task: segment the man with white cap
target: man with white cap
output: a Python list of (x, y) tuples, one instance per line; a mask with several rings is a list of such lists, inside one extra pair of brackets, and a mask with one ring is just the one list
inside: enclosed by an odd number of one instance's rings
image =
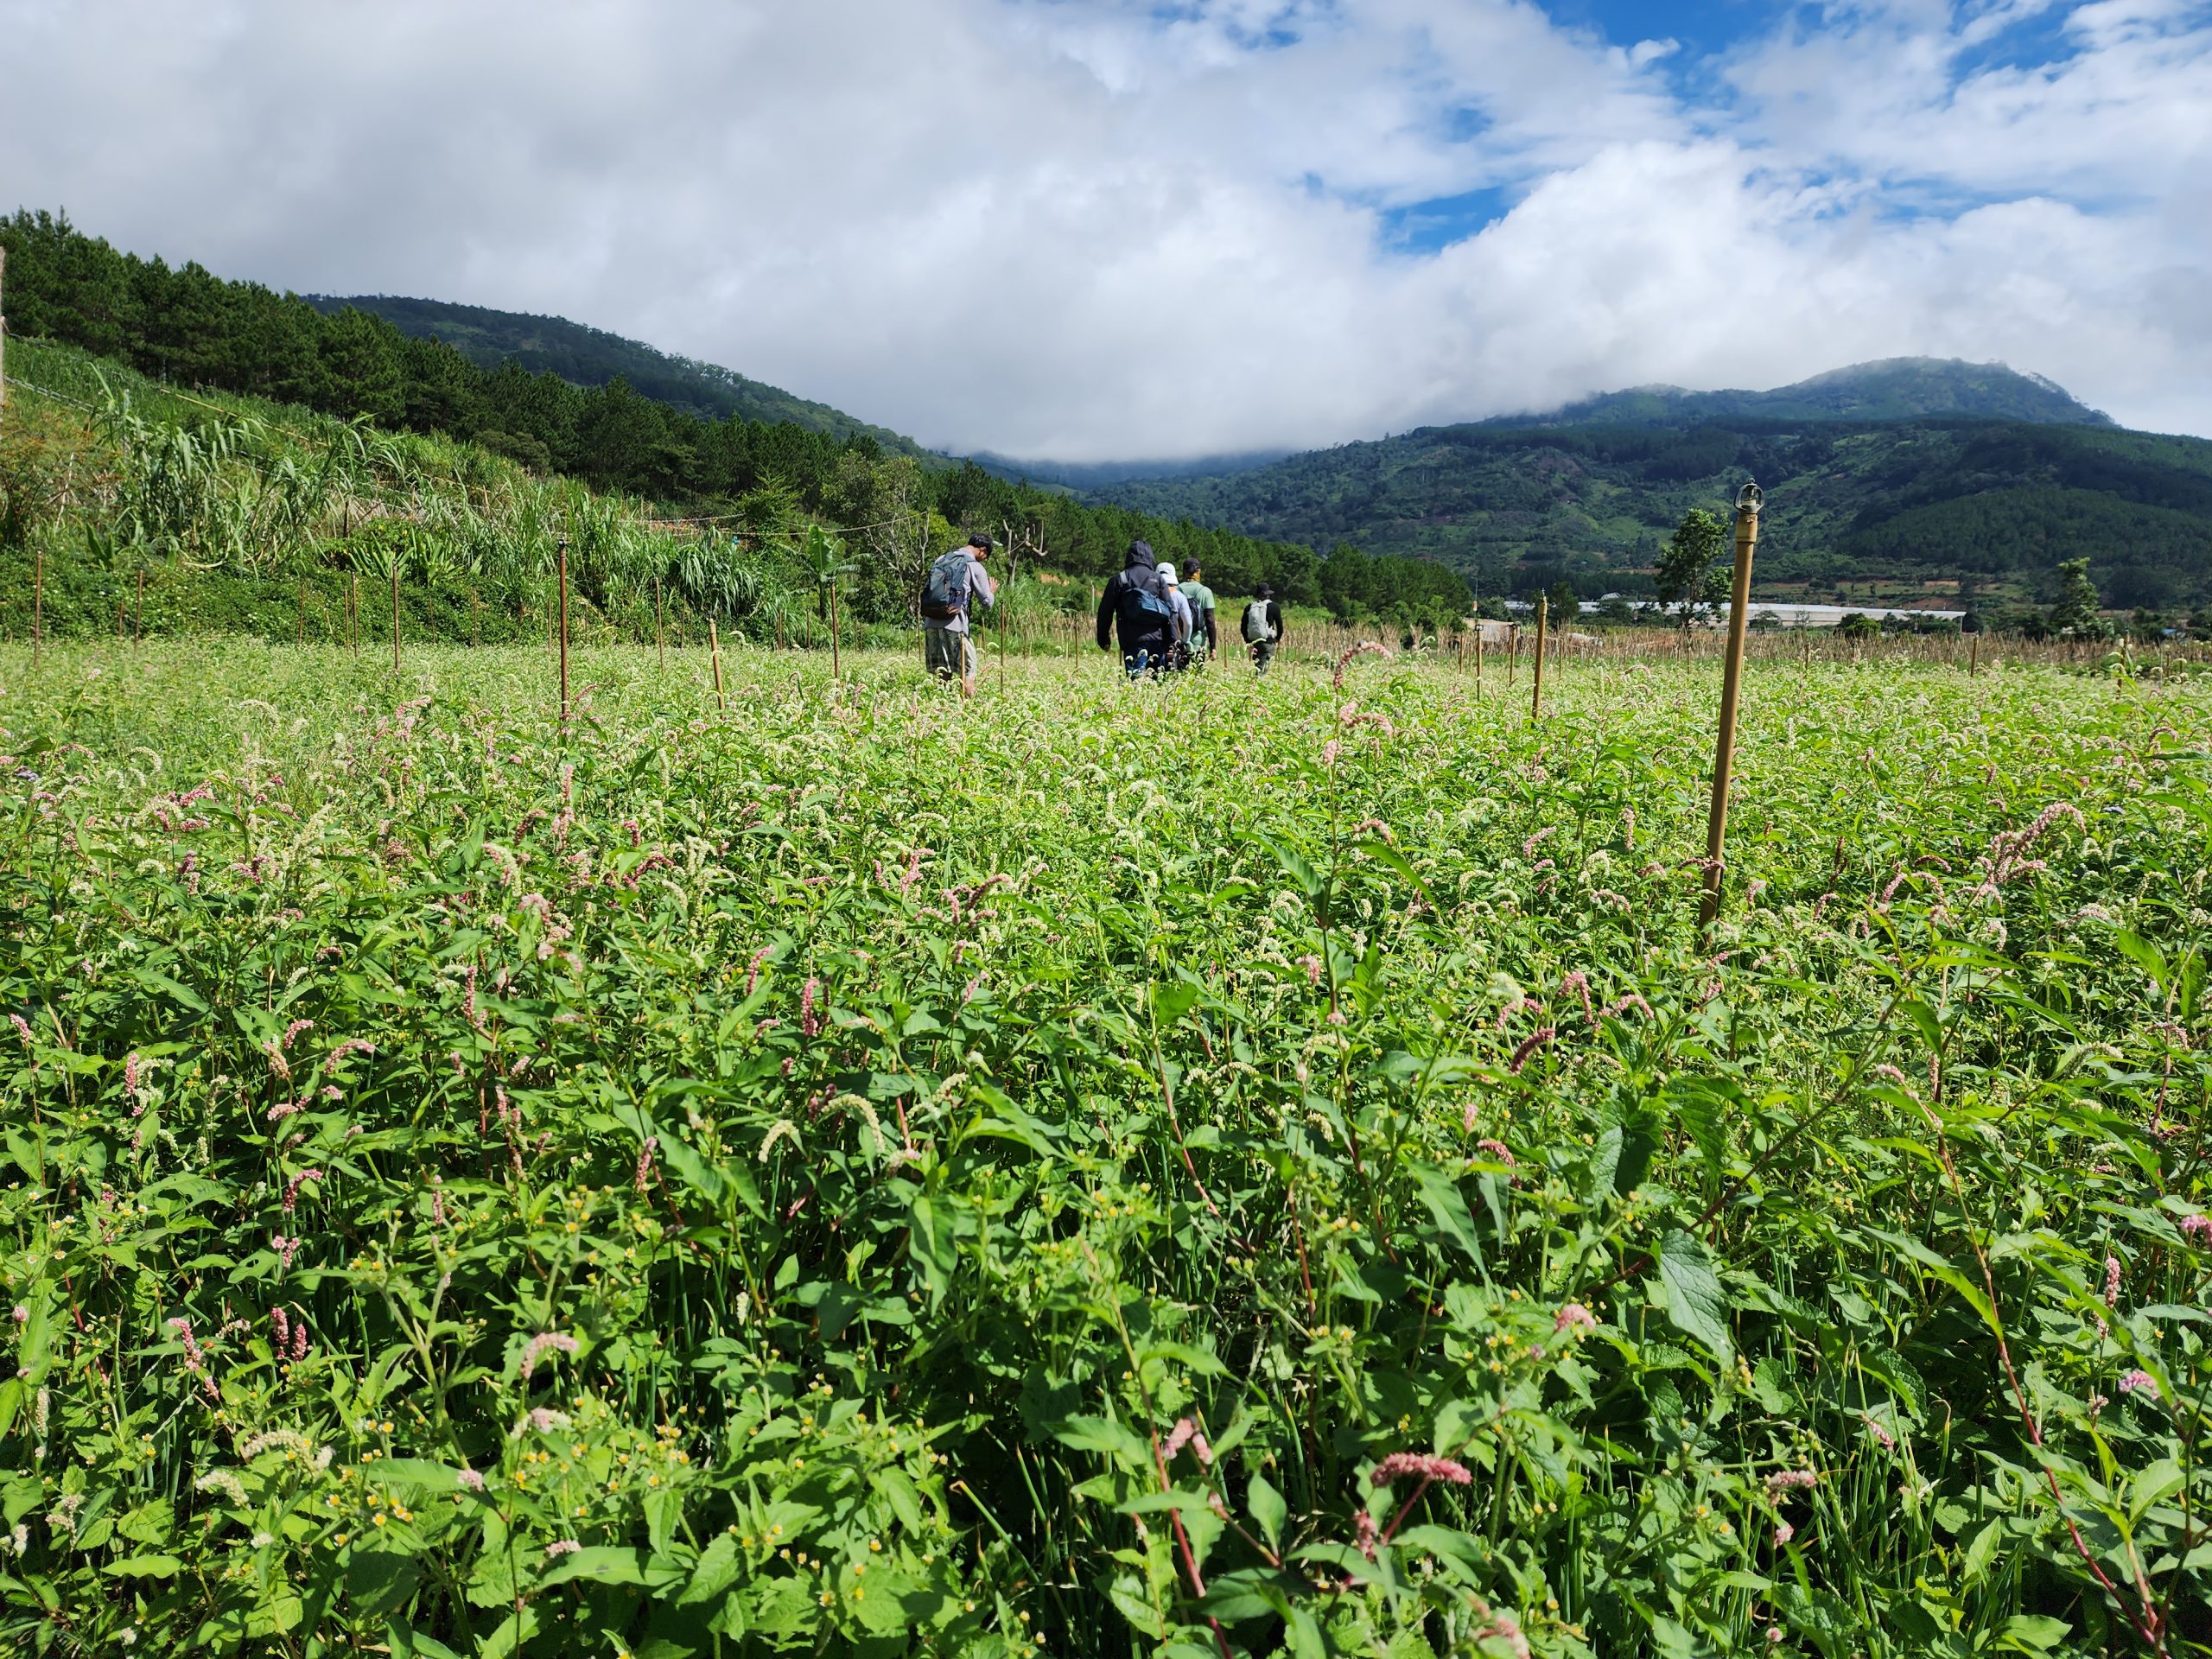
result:
[(1166, 588), (1173, 613), (1173, 637), (1168, 646), (1167, 666), (1172, 671), (1179, 671), (1188, 667), (1191, 660), (1190, 643), (1195, 621), (1188, 599), (1181, 591), (1175, 565), (1172, 561), (1160, 561), (1157, 566), (1157, 574)]

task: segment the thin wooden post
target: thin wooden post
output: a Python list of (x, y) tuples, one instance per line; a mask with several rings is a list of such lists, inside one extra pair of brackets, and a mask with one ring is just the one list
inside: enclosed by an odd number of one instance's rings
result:
[(1005, 643), (1003, 605), (995, 601), (992, 606), (997, 648), (998, 667), (998, 690), (1002, 696), (1005, 687)]
[(298, 582), (298, 607), (296, 646), (303, 648), (305, 626), (305, 583), (303, 576)]
[(132, 639), (134, 652), (139, 648), (143, 629), (143, 604), (145, 579), (144, 569), (142, 563), (137, 570), (137, 593), (132, 626)]
[(1509, 693), (1512, 689), (1517, 676), (1518, 644), (1521, 628), (1517, 623), (1509, 623)]
[(399, 562), (395, 554), (391, 568), (390, 582), (391, 612), (392, 667), (396, 676), (401, 671), (401, 631), (399, 591)]
[(656, 603), (656, 631), (660, 669), (664, 671), (666, 649), (664, 613), (663, 599), (663, 579), (657, 575), (655, 584)]
[(1723, 849), (1740, 688), (1741, 667), (1747, 626), (1751, 571), (1763, 493), (1755, 484), (1747, 483), (1738, 493), (1731, 610), (1719, 729), (1708, 820), (1707, 842), (1700, 907), (1700, 927), (1709, 929), (1717, 917), (1722, 895)]
[(34, 545), (34, 597), (33, 667), (38, 666), (42, 639), (42, 543)]
[(357, 656), (359, 649), (359, 625), (358, 573), (349, 572), (346, 606), (346, 630), (349, 649)]
[(1978, 672), (1978, 662), (1979, 632), (1970, 637), (1969, 677), (1974, 677)]
[(1548, 628), (1548, 596), (1540, 595), (1537, 602), (1535, 652), (1533, 662), (1533, 689), (1530, 718), (1532, 724), (1540, 719)]
[(569, 721), (568, 643), (568, 539), (564, 537), (557, 540), (558, 586), (557, 642), (559, 672), (560, 720), (564, 728)]
[(837, 582), (834, 575), (830, 582), (829, 613), (833, 657), (833, 681), (842, 682), (839, 615), (837, 601)]
[(709, 616), (710, 656), (714, 683), (719, 708), (726, 712), (727, 706), (723, 690), (722, 678), (719, 656), (718, 630), (715, 619)]
[(1475, 696), (1478, 702), (1482, 699), (1483, 682), (1484, 637), (1478, 619), (1473, 641)]

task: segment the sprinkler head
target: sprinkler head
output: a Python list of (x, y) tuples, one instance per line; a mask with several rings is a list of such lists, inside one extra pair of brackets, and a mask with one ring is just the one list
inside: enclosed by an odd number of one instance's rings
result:
[(1756, 513), (1760, 511), (1764, 502), (1764, 493), (1755, 482), (1747, 482), (1739, 491), (1736, 502), (1737, 512)]

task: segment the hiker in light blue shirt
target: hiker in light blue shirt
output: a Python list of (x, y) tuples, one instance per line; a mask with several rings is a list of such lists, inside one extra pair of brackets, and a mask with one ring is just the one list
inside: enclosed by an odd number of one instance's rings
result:
[(964, 544), (951, 550), (933, 563), (918, 606), (924, 631), (925, 670), (941, 679), (958, 678), (965, 698), (975, 695), (978, 660), (970, 634), (969, 612), (976, 601), (988, 608), (995, 604), (995, 589), (983, 564), (995, 541), (987, 532), (971, 532)]

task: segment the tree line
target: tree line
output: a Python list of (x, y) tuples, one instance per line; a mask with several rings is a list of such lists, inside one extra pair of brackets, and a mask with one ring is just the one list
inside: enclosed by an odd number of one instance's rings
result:
[[(588, 388), (509, 363), (485, 369), (445, 342), (409, 336), (386, 320), (350, 307), (327, 315), (298, 296), (129, 253), (78, 231), (64, 214), (20, 210), (0, 224), (7, 258), (5, 304), (10, 333), (70, 343), (170, 383), (245, 394), (376, 425), (465, 440), (542, 471), (663, 504), (673, 516), (726, 517), (739, 534), (781, 534), (801, 515), (859, 528), (855, 513), (933, 512), (952, 524), (1015, 531), (1046, 567), (1090, 578), (1111, 573), (1131, 540), (1147, 540), (1162, 558), (1204, 561), (1210, 582), (1226, 594), (1247, 593), (1263, 581), (1293, 601), (1397, 621), (1465, 613), (1466, 584), (1445, 567), (1412, 560), (1351, 561), (1330, 581), (1314, 549), (1120, 507), (1096, 506), (964, 465), (927, 466), (890, 454), (867, 432), (819, 432), (791, 422), (708, 417), (645, 397), (622, 379)], [(1374, 565), (1412, 567), (1377, 577)]]

